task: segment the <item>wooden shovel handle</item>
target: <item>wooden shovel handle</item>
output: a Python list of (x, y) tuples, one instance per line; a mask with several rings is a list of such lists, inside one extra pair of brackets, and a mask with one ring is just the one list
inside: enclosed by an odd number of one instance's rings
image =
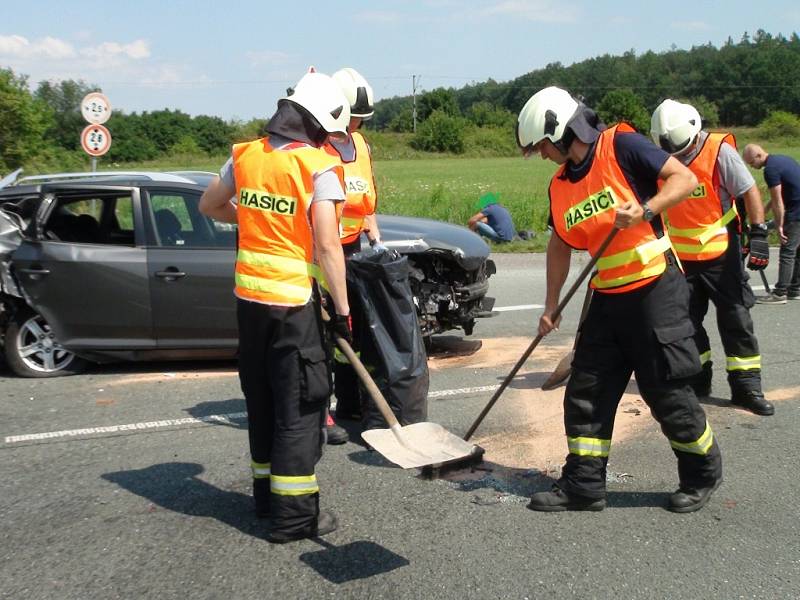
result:
[[(348, 342), (334, 331), (333, 336), (337, 344), (346, 357), (367, 390), (371, 398), (384, 418), (392, 429), (399, 426), (399, 423), (386, 400), (370, 375)], [(320, 307), (322, 318), (325, 322), (330, 321), (330, 317), (324, 307)]]

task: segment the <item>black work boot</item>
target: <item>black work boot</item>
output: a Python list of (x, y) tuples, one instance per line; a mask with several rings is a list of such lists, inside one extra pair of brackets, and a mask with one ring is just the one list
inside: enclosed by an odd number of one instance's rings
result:
[(304, 539), (322, 536), (332, 532), (336, 530), (338, 526), (338, 521), (334, 513), (328, 510), (322, 510), (319, 514), (316, 520), (306, 528), (289, 533), (285, 533), (280, 531), (270, 531), (267, 535), (267, 540), (272, 543), (281, 544)]
[(740, 406), (758, 415), (765, 416), (769, 416), (774, 414), (774, 405), (765, 399), (762, 391), (750, 390), (746, 391), (733, 391), (731, 401), (732, 405)]
[(686, 513), (698, 510), (704, 506), (708, 501), (713, 492), (718, 488), (722, 481), (720, 478), (711, 487), (697, 488), (693, 488), (681, 486), (677, 491), (670, 496), (668, 510), (678, 513)]
[(603, 498), (590, 498), (566, 492), (556, 485), (548, 492), (541, 492), (533, 494), (527, 508), (536, 511), (549, 512), (572, 511), (602, 511), (606, 506), (606, 500)]
[(327, 444), (332, 445), (338, 445), (346, 443), (349, 439), (349, 435), (345, 429), (336, 424), (332, 416), (329, 413), (326, 418), (326, 432)]
[(255, 503), (255, 510), (257, 518), (268, 518), (270, 515), (270, 499), (271, 495), (270, 484), (270, 479), (267, 477), (263, 478), (253, 478), (253, 495)]

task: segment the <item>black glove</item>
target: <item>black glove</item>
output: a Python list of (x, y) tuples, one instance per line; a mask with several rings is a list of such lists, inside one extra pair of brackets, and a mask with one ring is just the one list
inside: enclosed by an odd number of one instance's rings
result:
[(351, 346), (353, 342), (352, 334), (351, 317), (348, 315), (342, 315), (336, 314), (329, 322), (329, 327), (335, 342), (337, 335), (349, 343)]
[(754, 224), (750, 226), (749, 236), (750, 240), (749, 245), (750, 249), (750, 253), (747, 266), (750, 270), (762, 270), (766, 268), (769, 262), (769, 245), (767, 239), (767, 228), (765, 224)]

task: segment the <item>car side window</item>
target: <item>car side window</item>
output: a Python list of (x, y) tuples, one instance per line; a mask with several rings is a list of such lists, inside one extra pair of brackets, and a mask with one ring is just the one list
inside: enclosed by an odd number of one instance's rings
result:
[(133, 204), (130, 195), (71, 195), (58, 196), (44, 228), (45, 239), (56, 241), (78, 243), (135, 246), (134, 238), (132, 208)]
[(235, 225), (218, 223), (204, 216), (199, 210), (199, 195), (194, 193), (151, 191), (149, 195), (150, 207), (159, 245), (170, 247), (231, 247), (235, 245), (236, 234)]

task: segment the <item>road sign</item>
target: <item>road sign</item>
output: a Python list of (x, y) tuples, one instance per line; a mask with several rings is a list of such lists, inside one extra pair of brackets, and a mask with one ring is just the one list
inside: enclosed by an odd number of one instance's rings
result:
[(81, 134), (81, 144), (84, 151), (91, 156), (95, 157), (104, 155), (109, 150), (112, 140), (111, 135), (107, 128), (99, 124), (90, 124), (84, 128)]
[(85, 96), (81, 102), (81, 113), (86, 121), (93, 124), (104, 124), (110, 117), (112, 112), (110, 103), (108, 99), (104, 94), (97, 92), (91, 92)]

